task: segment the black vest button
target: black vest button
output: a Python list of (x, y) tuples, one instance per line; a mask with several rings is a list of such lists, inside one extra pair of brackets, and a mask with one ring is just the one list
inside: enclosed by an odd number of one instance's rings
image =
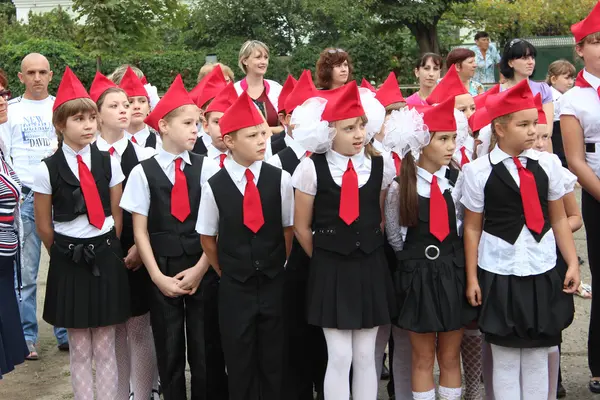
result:
[(356, 243), (356, 247), (360, 247), (360, 243), (361, 244), (358, 240)]
[(261, 263), (259, 261), (255, 261), (255, 265), (259, 266), (258, 265)]

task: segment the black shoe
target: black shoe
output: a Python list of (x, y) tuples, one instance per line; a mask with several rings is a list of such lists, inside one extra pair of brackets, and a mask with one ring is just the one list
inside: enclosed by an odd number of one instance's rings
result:
[(600, 381), (598, 380), (590, 380), (589, 385), (589, 390), (593, 393), (600, 393)]
[(559, 383), (558, 385), (557, 392), (557, 398), (565, 398), (566, 396), (566, 391), (562, 384), (563, 383)]
[(388, 367), (385, 365), (383, 365), (383, 366), (380, 378), (382, 380), (388, 380), (390, 379), (390, 375)]
[(69, 350), (69, 343), (67, 342), (65, 343), (59, 344), (58, 347), (59, 350), (62, 351), (68, 352)]
[(323, 392), (319, 392), (316, 397), (315, 400), (324, 400), (324, 394)]

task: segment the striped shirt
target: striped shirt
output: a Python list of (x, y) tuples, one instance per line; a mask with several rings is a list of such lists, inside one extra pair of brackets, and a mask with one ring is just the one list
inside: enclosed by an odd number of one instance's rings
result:
[(15, 228), (15, 209), (20, 198), (21, 186), (21, 182), (14, 171), (9, 164), (5, 161), (4, 156), (0, 153), (0, 256), (12, 256), (16, 254), (18, 246), (18, 234)]

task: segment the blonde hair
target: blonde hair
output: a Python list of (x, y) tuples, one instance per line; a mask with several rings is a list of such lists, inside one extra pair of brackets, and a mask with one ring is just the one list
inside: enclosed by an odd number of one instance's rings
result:
[(103, 92), (98, 99), (96, 103), (98, 111), (98, 113), (101, 109), (104, 103), (105, 99), (108, 94), (115, 93), (123, 93), (127, 99), (128, 97), (126, 91), (119, 87), (111, 87)]
[(75, 98), (77, 99), (70, 100), (57, 107), (52, 116), (52, 121), (60, 145), (62, 145), (64, 138), (62, 130), (66, 127), (67, 118), (82, 113), (90, 113), (97, 114), (98, 110), (96, 104), (89, 98)]
[(132, 65), (128, 64), (123, 64), (116, 68), (107, 78), (113, 82), (118, 85), (120, 84), (126, 71), (129, 66), (138, 77), (140, 80), (145, 76), (143, 72), (138, 68)]
[(551, 86), (552, 85), (551, 78), (563, 75), (567, 75), (574, 78), (576, 75), (576, 69), (574, 65), (568, 61), (564, 59), (560, 59), (553, 62), (549, 65), (546, 79), (546, 83)]
[(268, 46), (264, 43), (260, 41), (256, 40), (247, 40), (242, 46), (239, 53), (238, 64), (239, 68), (245, 73), (247, 73), (247, 69), (243, 62), (251, 56), (255, 50), (266, 53), (267, 57), (269, 57), (270, 53)]
[(230, 79), (233, 83), (235, 79), (234, 77), (234, 73), (230, 67), (224, 64), (220, 63), (209, 63), (202, 66), (199, 71), (197, 79), (197, 84), (218, 65), (220, 66), (225, 77)]
[(396, 103), (389, 104), (389, 105), (385, 107), (386, 114), (390, 114), (393, 111), (401, 110), (402, 109), (406, 106), (406, 102), (394, 102)]

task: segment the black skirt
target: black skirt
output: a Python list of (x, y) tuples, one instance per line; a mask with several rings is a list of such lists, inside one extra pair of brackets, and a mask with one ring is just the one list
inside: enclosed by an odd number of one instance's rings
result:
[[(149, 312), (150, 308), (149, 299), (150, 294), (151, 280), (147, 270), (143, 264), (137, 271), (127, 270), (130, 294), (131, 316), (135, 317), (143, 315)], [(124, 257), (126, 256), (128, 251), (134, 244), (132, 228), (126, 229), (125, 225), (121, 238), (121, 242), (123, 249)]]
[(80, 239), (69, 237), (55, 233), (54, 242), (50, 250), (50, 260), (43, 317), (50, 325), (76, 329), (93, 328), (113, 325), (125, 322), (130, 316), (130, 298), (127, 271), (123, 262), (123, 251), (113, 229), (108, 233), (97, 237)]
[(481, 308), (478, 322), (481, 330), (489, 343), (505, 347), (522, 348), (551, 347), (561, 343), (561, 332), (569, 326), (573, 320), (574, 314), (573, 296), (563, 292), (563, 284), (566, 272), (566, 266), (561, 256), (557, 261), (557, 266), (541, 274), (521, 277), (512, 275), (501, 275), (489, 272), (480, 268), (478, 273), (483, 302)]
[(399, 312), (398, 317), (394, 322), (400, 328), (419, 333), (447, 332), (460, 329), (477, 318), (477, 310), (468, 303), (465, 286), (466, 276), (464, 265), (464, 254), (461, 241), (456, 241), (453, 246), (445, 246), (448, 250), (441, 254), (433, 248), (429, 250), (431, 256), (439, 254), (438, 258), (432, 260), (425, 257), (425, 248), (418, 247), (407, 251), (401, 251), (397, 252), (398, 266), (394, 276)]
[(358, 250), (347, 256), (315, 247), (311, 258), (307, 289), (307, 315), (308, 323), (319, 327), (346, 330), (366, 329), (391, 323), (391, 318), (396, 314), (395, 299), (392, 280), (383, 246), (368, 254)]

